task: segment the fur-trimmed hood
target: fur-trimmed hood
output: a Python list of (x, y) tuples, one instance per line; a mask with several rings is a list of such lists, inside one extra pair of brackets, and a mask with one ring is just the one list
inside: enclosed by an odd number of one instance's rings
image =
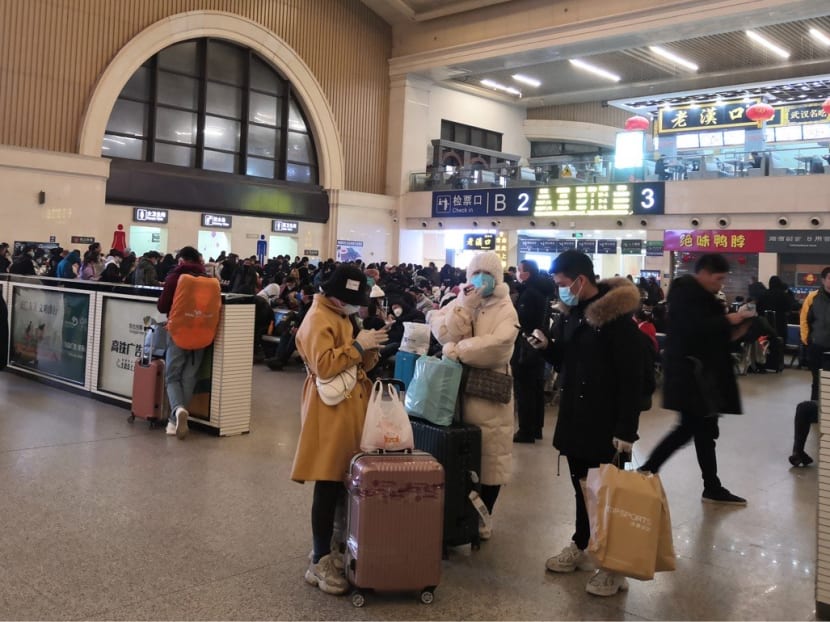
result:
[(621, 277), (616, 277), (599, 281), (598, 287), (602, 295), (585, 308), (585, 318), (588, 324), (595, 328), (599, 328), (620, 316), (633, 314), (641, 305), (641, 298), (639, 289), (628, 279)]

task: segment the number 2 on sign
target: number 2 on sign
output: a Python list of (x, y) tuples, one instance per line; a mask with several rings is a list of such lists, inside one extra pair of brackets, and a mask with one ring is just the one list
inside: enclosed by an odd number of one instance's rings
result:
[(648, 210), (654, 207), (655, 203), (654, 190), (650, 188), (644, 188), (641, 192), (642, 199), (641, 202), (641, 208)]
[(529, 209), (527, 205), (530, 198), (528, 193), (519, 193), (520, 204), (517, 208), (517, 211), (528, 211)]

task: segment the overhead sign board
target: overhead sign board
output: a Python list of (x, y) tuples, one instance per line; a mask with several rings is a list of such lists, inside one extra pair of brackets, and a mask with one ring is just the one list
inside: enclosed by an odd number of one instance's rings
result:
[(491, 233), (481, 234), (464, 234), (463, 243), (464, 250), (484, 250), (491, 251), (496, 249), (496, 235)]
[(168, 210), (164, 209), (146, 208), (133, 208), (133, 221), (143, 223), (168, 224)]
[(789, 230), (785, 231), (766, 231), (765, 252), (786, 253), (821, 253), (830, 254), (830, 231), (814, 230)]
[(521, 188), (435, 191), (432, 197), (432, 216), (437, 218), (460, 217), (500, 217), (519, 216), (548, 217), (558, 215), (578, 216), (585, 215), (664, 214), (664, 182), (650, 182), (591, 184)]
[(213, 228), (230, 229), (232, 225), (232, 217), (228, 215), (202, 213), (201, 218), (201, 226), (204, 227)]
[(272, 220), (272, 232), (277, 233), (287, 233), (294, 234), (298, 233), (299, 223), (298, 221), (281, 220)]
[(687, 231), (667, 230), (664, 234), (664, 249), (669, 251), (704, 252), (733, 253), (747, 252), (751, 253), (765, 252), (765, 231), (759, 230), (691, 230)]

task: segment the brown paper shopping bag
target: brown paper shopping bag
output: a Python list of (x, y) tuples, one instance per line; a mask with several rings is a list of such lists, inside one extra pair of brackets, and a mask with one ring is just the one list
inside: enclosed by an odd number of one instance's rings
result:
[(676, 557), (673, 547), (673, 543), (671, 521), (669, 507), (666, 496), (659, 477), (656, 474), (652, 476), (659, 485), (662, 503), (662, 514), (661, 518), (655, 572), (672, 571), (676, 570)]
[(586, 501), (591, 527), (591, 537), (588, 549), (595, 557), (601, 568), (637, 579), (652, 579), (655, 571), (664, 512), (664, 492), (656, 475), (621, 470), (610, 464), (603, 464), (598, 468), (589, 470), (585, 487)]

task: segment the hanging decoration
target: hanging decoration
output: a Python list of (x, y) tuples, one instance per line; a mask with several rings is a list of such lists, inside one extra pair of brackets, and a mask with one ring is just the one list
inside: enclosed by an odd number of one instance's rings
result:
[(759, 128), (764, 122), (773, 118), (775, 111), (773, 107), (766, 103), (760, 102), (752, 105), (746, 111), (746, 117), (753, 121), (756, 121)]
[(631, 117), (626, 120), (625, 125), (625, 130), (629, 131), (640, 130), (645, 130), (649, 128), (650, 122), (648, 118), (641, 116), (637, 115)]

